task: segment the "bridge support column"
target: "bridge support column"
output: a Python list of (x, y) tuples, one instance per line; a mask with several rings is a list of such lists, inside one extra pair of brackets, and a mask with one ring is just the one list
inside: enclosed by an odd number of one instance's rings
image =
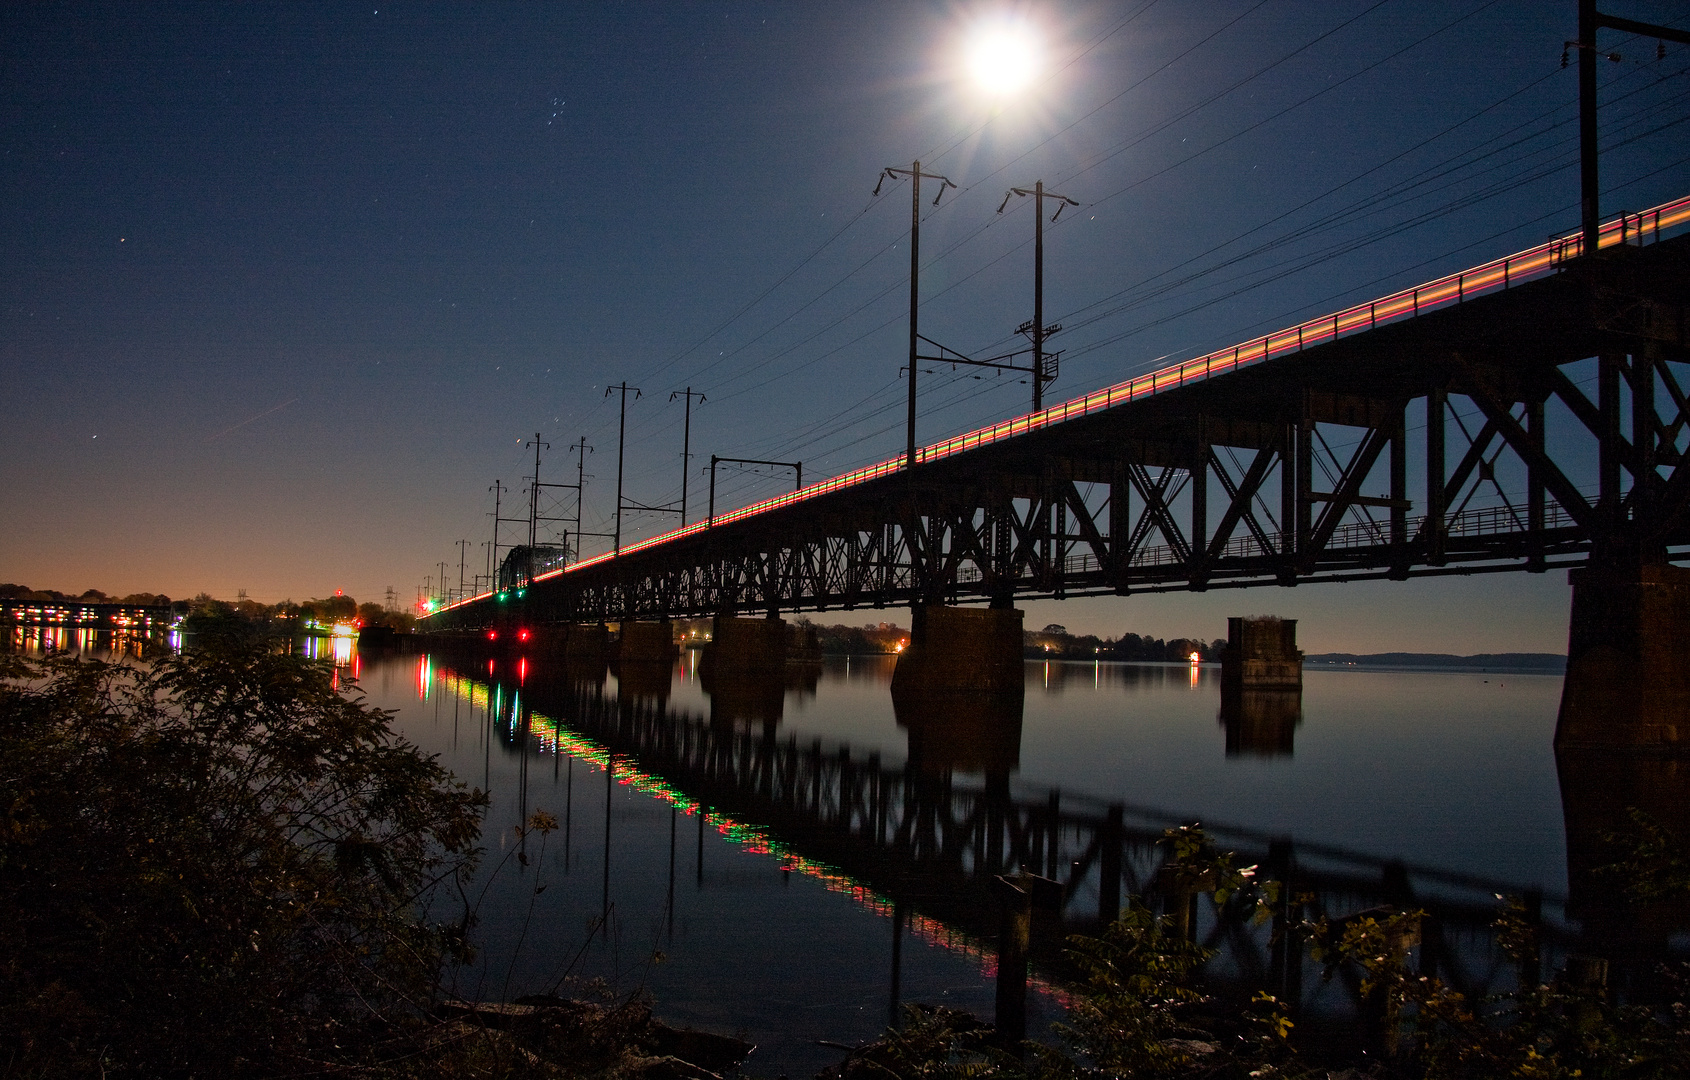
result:
[(1226, 732), (1226, 756), (1288, 756), (1293, 752), (1294, 730), (1301, 723), (1302, 653), (1296, 646), (1296, 621), (1273, 618), (1235, 618), (1228, 619), (1228, 643), (1223, 653), (1220, 720)]
[(894, 696), (904, 690), (923, 692), (966, 690), (1021, 693), (1023, 686), (1023, 612), (1016, 609), (956, 608), (928, 605), (913, 607), (911, 642), (897, 660), (892, 686)]
[(722, 727), (736, 723), (761, 724), (771, 736), (784, 711), (787, 626), (783, 620), (719, 615), (714, 619), (712, 639), (701, 660), (699, 673), (704, 690), (711, 696), (711, 722)]
[(1276, 618), (1234, 618), (1228, 620), (1228, 643), (1223, 654), (1222, 671), (1222, 694), (1247, 690), (1301, 691), (1303, 654), (1296, 646), (1296, 621)]
[(910, 643), (896, 661), (891, 690), (897, 724), (907, 731), (910, 764), (923, 779), (946, 784), (954, 772), (984, 774), (989, 799), (1008, 799), (1009, 776), (1018, 768), (1025, 688), (1022, 642), (1023, 613), (1013, 608), (948, 608), (935, 605), (915, 608)]
[(1660, 747), (1690, 752), (1690, 569), (1657, 563), (1617, 567), (1595, 564), (1571, 572), (1573, 595), (1569, 631), (1568, 664), (1555, 739), (1556, 751)]
[(786, 655), (787, 627), (783, 620), (777, 619), (718, 616), (714, 619), (712, 639), (708, 655), (710, 665), (718, 670), (782, 672)]
[(657, 622), (625, 622), (621, 624), (616, 654), (616, 672), (620, 694), (625, 704), (637, 699), (666, 700), (669, 694), (673, 664), (679, 653), (673, 641), (673, 626), (667, 619)]
[(653, 663), (668, 664), (678, 657), (678, 649), (674, 641), (672, 623), (666, 619), (658, 622), (626, 622), (621, 624), (618, 656), (621, 663)]
[(606, 661), (609, 649), (607, 627), (602, 624), (575, 624), (568, 628), (564, 646), (565, 660), (571, 664), (595, 664), (602, 667)]
[(1668, 935), (1690, 923), (1690, 904), (1677, 898), (1640, 902), (1623, 893), (1623, 883), (1602, 869), (1632, 855), (1616, 835), (1642, 841), (1645, 828), (1631, 816), (1636, 810), (1680, 840), (1690, 834), (1690, 697), (1690, 570), (1665, 564), (1621, 560), (1618, 564), (1596, 561), (1570, 574), (1573, 587), (1567, 669), (1555, 740), (1567, 840), (1569, 915), (1581, 922), (1585, 938), (1580, 950), (1616, 966), (1616, 982), (1646, 981), (1666, 948)]

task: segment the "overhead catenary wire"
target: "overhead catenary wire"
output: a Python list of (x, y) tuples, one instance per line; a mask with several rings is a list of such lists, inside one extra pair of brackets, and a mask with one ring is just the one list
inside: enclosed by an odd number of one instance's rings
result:
[[(776, 360), (781, 358), (792, 350), (801, 347), (842, 323), (869, 306), (875, 301), (901, 288), (907, 281), (907, 276), (899, 281), (895, 281), (884, 290), (866, 302), (803, 339), (788, 346), (784, 349), (755, 363), (749, 368), (729, 378), (729, 382), (736, 378), (743, 377), (755, 371), (760, 370)], [(1198, 107), (1203, 107), (1214, 102), (1259, 77), (1266, 72), (1276, 67), (1335, 33), (1388, 2), (1390, 0), (1380, 0), (1357, 15), (1346, 20), (1335, 27), (1324, 32), (1303, 45), (1270, 64), (1265, 66), (1252, 75), (1240, 80), (1231, 87), (1226, 90), (1213, 95)], [(1141, 85), (1147, 80), (1193, 53), (1264, 5), (1267, 0), (1262, 0), (1200, 40), (1195, 44), (1165, 63), (1154, 72), (1137, 81), (1112, 99), (1111, 102), (1118, 100), (1127, 93)], [(988, 220), (986, 224), (974, 230), (961, 240), (951, 245), (932, 259), (923, 263), (923, 269), (935, 265), (943, 259), (951, 255), (987, 229), (996, 222)], [(1004, 171), (1007, 165), (998, 169), (974, 182), (964, 186), (963, 190), (958, 193), (958, 198), (948, 205), (953, 207), (961, 200), (962, 196), (992, 177)], [(853, 271), (853, 274), (848, 274), (833, 285), (804, 305), (806, 309), (822, 296), (826, 294), (853, 275), (857, 271)], [(717, 363), (728, 358), (724, 356), (714, 361), (704, 369), (700, 369), (689, 374), (689, 379), (699, 379), (705, 371), (710, 370)], [(866, 265), (888, 249), (883, 248), (862, 265)], [(861, 219), (867, 208), (853, 218), (853, 223)], [(795, 371), (811, 365), (805, 364), (785, 373), (789, 375)], [(806, 264), (820, 249), (805, 259)], [(1487, 0), (1487, 6), (1499, 0)], [(1142, 14), (1142, 10), (1148, 10), (1148, 5), (1135, 14)], [(782, 319), (781, 324), (789, 320), (790, 316), (786, 319)], [(759, 339), (767, 334), (766, 333), (757, 335)], [(744, 346), (735, 351), (736, 353), (743, 350)], [(1107, 106), (1110, 102), (1106, 102), (1101, 108)], [(1093, 113), (1087, 115), (1094, 115), (1097, 110), (1093, 110)], [(790, 277), (790, 272), (783, 280)], [(1129, 19), (1119, 25), (1124, 25)], [(840, 233), (846, 230), (841, 229)], [(1189, 111), (1184, 115), (1189, 115)], [(688, 352), (693, 351), (689, 348)], [(749, 310), (749, 306), (745, 310)], [(714, 336), (714, 332), (710, 336)]]
[[(766, 373), (770, 376), (756, 381), (754, 385), (737, 386), (731, 391), (735, 396), (748, 393), (759, 387), (766, 386), (775, 379), (788, 377), (795, 372), (820, 362), (825, 358), (837, 354), (840, 350), (858, 342), (896, 321), (896, 317), (866, 332), (856, 335), (845, 345), (824, 350), (820, 357), (805, 360), (797, 365), (768, 373), (768, 368), (820, 341), (826, 334), (849, 322), (849, 320), (872, 307), (873, 299), (869, 303), (856, 306), (843, 317), (832, 321), (822, 331), (804, 334), (798, 341), (781, 347), (774, 355), (759, 358), (753, 364), (734, 373), (729, 378), (734, 381), (754, 379), (758, 373)], [(1361, 205), (1337, 213), (1343, 215), (1333, 220), (1301, 224), (1289, 236), (1298, 240), (1308, 239), (1346, 224), (1352, 224), (1369, 216), (1375, 216), (1393, 205), (1398, 205), (1405, 201), (1430, 197), (1440, 190), (1447, 190), (1448, 184), (1441, 189), (1435, 185), (1436, 178), (1422, 178), (1415, 181), (1414, 187), (1405, 187), (1405, 181), (1397, 181), (1380, 192), (1376, 192), (1366, 198)], [(828, 442), (850, 430), (853, 424), (861, 425), (874, 415), (878, 398), (897, 384), (888, 383), (860, 399), (851, 405), (810, 424), (802, 426), (799, 432), (794, 432), (794, 436), (813, 445), (817, 442)], [(1378, 243), (1380, 239), (1397, 234), (1409, 228), (1413, 228), (1437, 217), (1474, 205), (1495, 193), (1493, 185), (1483, 190), (1464, 194), (1458, 198), (1446, 200), (1436, 207), (1418, 213), (1406, 222), (1398, 222), (1392, 226), (1369, 232), (1366, 237), (1360, 238), (1359, 246), (1353, 247), (1343, 246), (1358, 243), (1356, 239), (1342, 241), (1336, 248), (1323, 248), (1324, 257), (1332, 257), (1334, 253), (1341, 254), (1350, 250), (1357, 250), (1368, 242)], [(1402, 152), (1385, 162), (1374, 165), (1370, 169), (1321, 195), (1275, 217), (1228, 241), (1228, 244), (1236, 244), (1238, 240), (1286, 218), (1293, 217), (1302, 210), (1335, 192), (1379, 171), (1414, 152), (1435, 139), (1470, 123), (1494, 105), (1461, 120), (1436, 136)], [(1474, 172), (1475, 162), (1483, 162), (1498, 152), (1492, 148), (1481, 154), (1474, 148), (1444, 159), (1444, 164), (1451, 173), (1465, 178), (1462, 182), (1467, 183), (1485, 174)], [(765, 340), (781, 326), (789, 324), (794, 316), (804, 311), (812, 309), (819, 298), (811, 298), (799, 312), (791, 312), (774, 325), (762, 329), (755, 338), (738, 346), (735, 353), (742, 355), (745, 349)], [(965, 388), (956, 395), (947, 395), (944, 401), (935, 403), (934, 409), (942, 409), (992, 391), (993, 387), (981, 387), (976, 384)], [(924, 260), (923, 267), (929, 266), (953, 255), (984, 229), (980, 229), (963, 238), (935, 256), (931, 263)], [(1516, 141), (1517, 146), (1525, 147), (1527, 151), (1513, 161), (1532, 161), (1534, 155), (1540, 156), (1547, 151), (1542, 148), (1531, 150), (1528, 139), (1542, 136), (1542, 131)], [(1118, 342), (1122, 337), (1117, 336), (1111, 339), (1085, 343), (1082, 347), (1085, 352), (1093, 352)], [(1554, 216), (1547, 213), (1533, 222), (1519, 223), (1485, 238), (1486, 240), (1517, 231), (1525, 225)], [(1547, 75), (1511, 93), (1505, 101), (1524, 93), (1532, 87), (1553, 76)], [(1295, 256), (1289, 260), (1283, 260), (1276, 265), (1296, 269), (1302, 266)], [(881, 295), (889, 295), (902, 287), (905, 281), (898, 281), (891, 284)], [(961, 282), (952, 282), (944, 289), (935, 292), (928, 300), (936, 299)], [(748, 310), (778, 287), (778, 282), (744, 309)], [(1353, 78), (1384, 63), (1383, 59), (1348, 77)], [(1552, 175), (1557, 169), (1546, 166), (1538, 170), (1544, 176)], [(1212, 275), (1233, 262), (1228, 262), (1217, 268), (1212, 268), (1204, 271), (1205, 275)], [(1508, 166), (1504, 163), (1490, 166), (1491, 173), (1499, 172)], [(712, 332), (713, 337), (731, 324), (731, 320)], [(884, 255), (884, 249), (862, 265), (871, 265), (874, 259)], [(1010, 250), (992, 261), (999, 262), (1017, 249)], [(1485, 241), (1476, 240), (1456, 250), (1462, 250)], [(771, 435), (757, 441), (763, 445), (775, 436)], [(972, 277), (981, 271), (976, 267), (967, 277)], [(1245, 259), (1261, 253), (1259, 248), (1255, 253), (1247, 253)], [(1391, 55), (1394, 57), (1400, 55), (1408, 49), (1404, 48)], [(1417, 45), (1429, 39), (1433, 34), (1420, 39)], [(980, 185), (977, 181), (967, 186), (971, 188)], [(1302, 101), (1312, 100), (1317, 94), (1309, 96)], [(829, 447), (828, 452), (838, 452), (835, 448)], [(866, 209), (857, 215), (859, 221)], [(928, 409), (924, 408), (923, 415), (929, 415)], [(1637, 137), (1645, 137), (1651, 133), (1647, 132)], [(1476, 10), (1481, 10), (1491, 5), (1487, 4)], [(1472, 17), (1472, 11), (1462, 18)], [(1517, 178), (1526, 173), (1514, 173)], [(1304, 102), (1300, 102), (1290, 107), (1295, 108)], [(711, 338), (700, 339), (701, 344)], [(775, 445), (791, 445), (786, 442)], [(782, 282), (791, 278), (789, 274)], [(696, 346), (687, 353), (697, 350)], [(819, 253), (812, 253), (812, 259)], [(1664, 128), (1656, 128), (1655, 133)], [(888, 428), (896, 428), (895, 423)], [(846, 447), (853, 444), (847, 441)], [(1213, 250), (1204, 254), (1212, 254)], [(1268, 122), (1275, 118), (1268, 118)]]

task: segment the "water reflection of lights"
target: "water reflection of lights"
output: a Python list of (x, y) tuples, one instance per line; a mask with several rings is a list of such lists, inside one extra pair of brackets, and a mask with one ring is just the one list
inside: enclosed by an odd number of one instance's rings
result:
[[(608, 747), (538, 711), (527, 712), (527, 735), (535, 753), (568, 755), (602, 771), (608, 769), (619, 784), (670, 804), (684, 816), (702, 815), (703, 821), (723, 838), (754, 855), (770, 857), (785, 872), (795, 872), (819, 881), (824, 887), (885, 918), (893, 918), (895, 902), (833, 866), (803, 856), (763, 828), (710, 809), (664, 779), (639, 767), (638, 759), (611, 751)], [(418, 663), (418, 679), (438, 679), (445, 690), (487, 714), (514, 740), (523, 733), (520, 693), (512, 696), (507, 707), (501, 684), (484, 684), (446, 671), (434, 672), (426, 657)], [(990, 945), (932, 918), (905, 911), (906, 924), (911, 934), (926, 944), (963, 955), (977, 963), (985, 978), (996, 978), (997, 953)], [(1029, 985), (1065, 1008), (1069, 1002), (1068, 994), (1046, 981), (1030, 974)], [(427, 696), (426, 688), (419, 686), (419, 697)]]
[(109, 629), (82, 627), (44, 626), (27, 624), (13, 626), (10, 636), (12, 649), (26, 654), (39, 655), (63, 652), (115, 662), (142, 657), (161, 646), (167, 646), (172, 651), (180, 651), (182, 641), (180, 633), (170, 632), (159, 638), (152, 637), (143, 629), (124, 627)]
[(418, 658), (417, 667), (417, 695), (419, 700), (426, 701), (429, 695), (429, 691), (433, 680), (432, 659), (430, 655), (426, 654)]

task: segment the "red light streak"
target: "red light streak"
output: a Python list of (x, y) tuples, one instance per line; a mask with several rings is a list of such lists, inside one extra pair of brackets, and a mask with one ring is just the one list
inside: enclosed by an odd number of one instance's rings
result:
[[(1337, 339), (1341, 336), (1407, 318), (1553, 274), (1565, 262), (1582, 254), (1580, 234), (1557, 238), (1502, 258), (1238, 344), (1129, 379), (1033, 413), (1008, 419), (917, 449), (917, 464), (939, 460), (1078, 417), (1123, 405), (1138, 399)], [(902, 455), (716, 516), (713, 526), (722, 526), (899, 472), (905, 467)], [(1606, 223), (1600, 228), (1598, 246), (1605, 248), (1627, 243), (1690, 222), (1690, 195), (1633, 215), (1625, 215)], [(680, 540), (713, 527), (710, 522), (699, 522), (622, 547), (621, 557)], [(608, 552), (534, 577), (533, 582), (583, 570), (621, 556)], [(448, 604), (441, 612), (489, 598), (491, 591)]]

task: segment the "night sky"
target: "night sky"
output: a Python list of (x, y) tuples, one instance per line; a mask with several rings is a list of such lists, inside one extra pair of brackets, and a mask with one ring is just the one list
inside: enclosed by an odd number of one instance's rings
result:
[[(573, 442), (587, 438), (586, 528), (608, 532), (616, 479), (617, 382), (644, 390), (628, 402), (626, 496), (651, 506), (680, 498), (683, 388), (708, 395), (692, 412), (689, 510), (703, 513), (708, 455), (802, 461), (809, 480), (902, 452), (910, 192), (901, 182), (870, 196), (882, 167), (921, 161), (960, 185), (923, 219), (922, 331), (956, 349), (995, 352), (1031, 314), (1032, 212), (1023, 198), (996, 212), (1007, 188), (1039, 181), (1081, 203), (1047, 230), (1046, 313), (1065, 352), (1051, 401), (1521, 248), (1576, 227), (1576, 75), (1560, 58), (1576, 27), (1574, 0), (1126, 1), (1114, 4), (366, 4), (4, 5), (0, 17), (0, 579), (41, 588), (298, 600), (335, 591), (409, 604), (440, 561), (484, 571), (496, 479), (522, 517), (535, 432), (546, 442), (541, 481), (574, 481)], [(1026, 604), (1031, 627), (1058, 620), (1077, 632), (1223, 635), (1225, 615), (1269, 611), (1300, 618), (1308, 650), (1563, 651), (1569, 589), (1558, 574)], [(1688, 49), (1608, 33), (1603, 67), (1604, 211), (1642, 209), (1690, 191)], [(924, 380), (922, 442), (1026, 410), (1028, 387), (963, 371)], [(1006, 22), (1041, 55), (1029, 86), (998, 95), (977, 84), (965, 61), (972, 35)], [(721, 472), (719, 509), (781, 491), (780, 475)], [(1616, 15), (1682, 24), (1681, 3), (1610, 0)], [(675, 516), (632, 515), (625, 537), (661, 531)]]

